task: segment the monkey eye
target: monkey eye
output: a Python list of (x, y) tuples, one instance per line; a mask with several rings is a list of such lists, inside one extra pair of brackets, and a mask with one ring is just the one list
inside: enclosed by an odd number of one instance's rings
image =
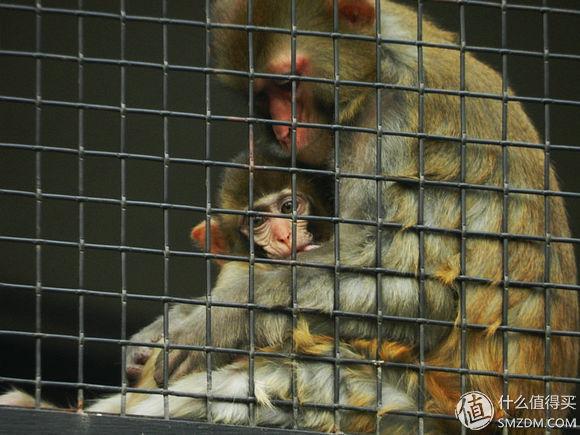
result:
[(288, 79), (286, 80), (277, 80), (274, 82), (276, 87), (277, 87), (282, 90), (289, 91), (293, 90), (292, 89), (292, 81)]
[(253, 216), (254, 228), (256, 228), (262, 226), (265, 222), (266, 221), (266, 217), (264, 216), (255, 216), (254, 218)]
[(291, 214), (293, 210), (292, 204), (292, 200), (290, 199), (282, 203), (280, 209), (281, 213), (286, 214)]

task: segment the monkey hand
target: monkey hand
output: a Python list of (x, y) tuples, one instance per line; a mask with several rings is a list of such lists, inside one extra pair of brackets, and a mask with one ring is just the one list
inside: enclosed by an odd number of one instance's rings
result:
[[(172, 380), (177, 379), (194, 371), (206, 369), (206, 352), (202, 350), (183, 349), (171, 347), (181, 345), (204, 347), (206, 344), (222, 348), (239, 348), (244, 346), (245, 339), (247, 332), (243, 325), (247, 323), (243, 310), (216, 306), (211, 307), (211, 324), (212, 338), (211, 343), (206, 343), (206, 307), (202, 305), (189, 306), (178, 311), (179, 306), (175, 306), (170, 315), (171, 319), (168, 330), (168, 341), (170, 348), (168, 352), (161, 351), (156, 359), (153, 376), (157, 385), (162, 386), (166, 385), (165, 380)], [(211, 368), (217, 368), (232, 360), (232, 355), (221, 352), (211, 352)], [(212, 294), (212, 302), (226, 301), (220, 295), (220, 289), (219, 284)], [(236, 294), (243, 292), (234, 286), (229, 294)], [(242, 302), (242, 300), (234, 297), (226, 300), (229, 302)], [(233, 324), (242, 325), (233, 332), (229, 330)], [(238, 281), (241, 287), (246, 285), (239, 278)]]
[[(134, 346), (128, 346), (126, 354), (126, 370), (127, 378), (131, 384), (135, 383), (141, 376), (144, 366), (152, 354), (155, 348), (144, 345), (138, 345)], [(137, 333), (130, 337), (130, 342), (149, 343), (157, 343), (161, 341), (163, 334), (163, 318), (160, 317)]]
[(167, 379), (177, 379), (190, 373), (195, 370), (202, 370), (205, 366), (204, 352), (198, 352), (181, 349), (172, 349), (167, 352), (167, 363), (164, 362), (164, 352), (159, 352), (156, 359), (154, 375), (155, 382), (160, 386), (165, 386), (165, 372), (164, 367), (166, 367), (167, 375)]
[[(159, 386), (164, 386), (165, 374), (167, 374), (167, 379), (175, 379), (187, 374), (196, 369), (203, 369), (205, 366), (205, 353), (202, 351), (195, 351), (187, 349), (181, 349), (171, 348), (166, 352), (162, 351), (157, 355), (153, 377)], [(196, 306), (189, 312), (182, 312), (179, 317), (179, 322), (170, 322), (169, 327), (169, 343), (171, 346), (180, 345), (186, 345), (203, 346), (205, 343), (205, 306)], [(212, 354), (212, 363), (218, 355)]]
[[(228, 262), (222, 267), (215, 286), (212, 290), (211, 299), (213, 304), (210, 311), (211, 327), (211, 341), (206, 341), (206, 305), (189, 305), (189, 311), (175, 312), (179, 305), (170, 310), (169, 334), (168, 338), (170, 346), (183, 345), (198, 346), (200, 350), (180, 349), (170, 349), (165, 359), (164, 352), (160, 352), (156, 362), (154, 377), (158, 385), (163, 386), (165, 379), (175, 379), (196, 370), (204, 369), (206, 365), (206, 352), (202, 347), (207, 346), (223, 349), (247, 349), (250, 341), (248, 314), (248, 310), (236, 307), (220, 306), (219, 303), (236, 304), (248, 304), (248, 264), (239, 262)], [(291, 287), (286, 284), (287, 280), (280, 279), (280, 271), (256, 266), (254, 270), (254, 302), (260, 305), (286, 307), (291, 303)], [(256, 312), (255, 328), (256, 346), (282, 342), (286, 324), (277, 314)], [(225, 352), (210, 352), (212, 370), (232, 360), (235, 355)], [(283, 275), (288, 275), (289, 271), (284, 270)]]

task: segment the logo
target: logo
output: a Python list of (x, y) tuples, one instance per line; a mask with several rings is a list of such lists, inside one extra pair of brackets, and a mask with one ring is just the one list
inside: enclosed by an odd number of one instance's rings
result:
[(461, 396), (456, 406), (455, 415), (466, 428), (474, 430), (480, 430), (489, 425), (493, 418), (494, 414), (494, 408), (490, 399), (484, 394), (478, 391), (471, 391)]

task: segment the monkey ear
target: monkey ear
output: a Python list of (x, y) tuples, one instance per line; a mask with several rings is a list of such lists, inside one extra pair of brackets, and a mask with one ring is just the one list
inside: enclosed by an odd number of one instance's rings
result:
[(194, 243), (202, 249), (205, 250), (206, 230), (206, 221), (202, 221), (192, 229), (191, 234), (191, 238)]
[(225, 238), (221, 230), (219, 222), (215, 218), (211, 220), (211, 247), (208, 251), (205, 246), (206, 234), (206, 221), (202, 221), (191, 230), (191, 238), (202, 250), (215, 254), (226, 254), (228, 251)]
[[(352, 26), (365, 26), (373, 23), (375, 18), (375, 0), (338, 0), (339, 16), (346, 21)], [(327, 0), (327, 4), (329, 5), (331, 13), (332, 13), (334, 6), (334, 0)]]

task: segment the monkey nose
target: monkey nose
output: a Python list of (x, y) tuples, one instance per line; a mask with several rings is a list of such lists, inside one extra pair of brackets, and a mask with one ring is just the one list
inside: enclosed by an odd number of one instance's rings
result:
[(288, 233), (288, 234), (279, 236), (278, 239), (279, 242), (291, 248), (292, 242), (291, 232)]

